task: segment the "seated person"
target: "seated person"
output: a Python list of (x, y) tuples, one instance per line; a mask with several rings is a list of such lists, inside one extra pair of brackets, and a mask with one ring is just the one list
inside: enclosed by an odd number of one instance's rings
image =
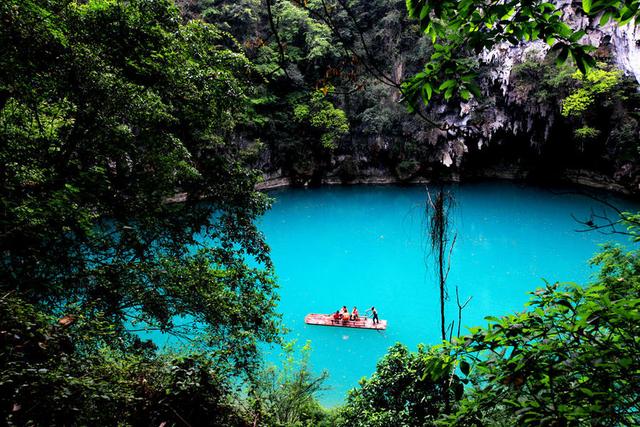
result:
[(341, 316), (339, 310), (336, 310), (336, 311), (332, 316), (334, 322), (338, 322), (340, 320)]
[(343, 311), (342, 318), (344, 322), (345, 322), (350, 320), (350, 316), (348, 312), (349, 311), (345, 311), (344, 313)]
[(351, 320), (355, 321), (359, 319), (359, 314), (357, 309), (354, 305), (351, 316)]

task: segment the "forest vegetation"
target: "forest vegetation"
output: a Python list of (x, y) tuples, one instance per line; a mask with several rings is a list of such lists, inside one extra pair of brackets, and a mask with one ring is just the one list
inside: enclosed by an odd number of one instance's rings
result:
[[(534, 175), (544, 169), (548, 180), (574, 168), (589, 170), (637, 193), (639, 181), (638, 83), (617, 68), (611, 49), (601, 46), (596, 50), (581, 42), (586, 33), (565, 23), (566, 16), (551, 2), (277, 0), (8, 0), (0, 3), (0, 371), (0, 418), (5, 425), (305, 426), (338, 425), (384, 426), (469, 425), (637, 425), (640, 394), (640, 260), (640, 215), (624, 212), (612, 222), (625, 225), (631, 248), (607, 246), (591, 262), (600, 267), (599, 277), (586, 286), (552, 283), (533, 292), (527, 311), (495, 319), (463, 336), (412, 352), (401, 344), (392, 347), (369, 378), (352, 390), (343, 406), (328, 411), (315, 400), (326, 374), (315, 375), (308, 362), (309, 346), (283, 342), (283, 330), (277, 310), (278, 289), (268, 247), (255, 222), (269, 207), (270, 199), (255, 188), (267, 176), (287, 177), (297, 184), (320, 183), (333, 176), (346, 183), (384, 174), (400, 181), (482, 175), (486, 169), (510, 165)], [(502, 43), (514, 44), (537, 39), (552, 45), (548, 53), (527, 52), (511, 70), (506, 95), (478, 54)], [(638, 16), (638, 1), (582, 1), (580, 13), (601, 27), (610, 21), (621, 26)], [(280, 345), (287, 356), (280, 367), (263, 366), (259, 348), (266, 344)], [(532, 123), (521, 133), (508, 124), (487, 135), (483, 127), (497, 110), (508, 111), (507, 123)], [(172, 336), (181, 344), (164, 351), (136, 333), (153, 330)]]

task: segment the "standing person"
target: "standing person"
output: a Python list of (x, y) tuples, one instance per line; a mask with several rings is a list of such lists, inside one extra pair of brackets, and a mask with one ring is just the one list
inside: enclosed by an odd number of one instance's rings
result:
[(354, 305), (351, 316), (351, 320), (355, 321), (359, 319), (359, 314), (357, 309)]
[(374, 324), (378, 324), (379, 322), (378, 315), (377, 311), (373, 305), (371, 308), (372, 309), (367, 310), (366, 313), (371, 312), (372, 316), (372, 320)]

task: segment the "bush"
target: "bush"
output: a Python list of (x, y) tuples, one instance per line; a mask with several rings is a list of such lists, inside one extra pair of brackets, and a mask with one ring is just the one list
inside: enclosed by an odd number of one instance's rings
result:
[(178, 424), (186, 421), (193, 425), (245, 425), (232, 403), (237, 397), (214, 362), (203, 354), (167, 354), (156, 356), (154, 345), (130, 334), (124, 341), (109, 323), (97, 316), (90, 320), (80, 314), (66, 316), (58, 319), (46, 314), (36, 307), (10, 294), (0, 300), (0, 419), (7, 425), (140, 425)]
[(438, 348), (427, 349), (421, 346), (416, 353), (409, 352), (405, 346), (398, 343), (389, 349), (388, 353), (378, 363), (376, 371), (370, 378), (361, 380), (359, 388), (350, 391), (346, 403), (338, 414), (343, 424), (357, 427), (416, 426), (432, 425), (439, 417), (448, 412), (451, 404), (462, 392), (462, 384), (455, 375), (451, 375), (455, 360), (444, 351)]
[[(640, 398), (640, 250), (626, 251), (618, 246), (608, 246), (591, 261), (602, 268), (598, 277), (590, 286), (550, 284), (533, 292), (526, 311), (498, 318), (488, 316), (489, 326), (471, 328), (470, 333), (442, 346), (411, 353), (401, 346), (392, 347), (370, 379), (362, 381), (359, 389), (352, 391), (341, 414), (349, 422), (362, 426), (433, 425), (475, 426), (480, 425), (638, 425), (640, 421), (637, 405)], [(640, 241), (638, 234), (640, 215), (623, 215), (635, 242)]]

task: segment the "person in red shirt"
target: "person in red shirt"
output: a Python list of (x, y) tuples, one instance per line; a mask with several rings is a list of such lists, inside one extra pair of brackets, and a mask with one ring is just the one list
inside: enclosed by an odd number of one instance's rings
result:
[(336, 310), (332, 317), (334, 322), (338, 322), (340, 320), (341, 316), (339, 310)]

